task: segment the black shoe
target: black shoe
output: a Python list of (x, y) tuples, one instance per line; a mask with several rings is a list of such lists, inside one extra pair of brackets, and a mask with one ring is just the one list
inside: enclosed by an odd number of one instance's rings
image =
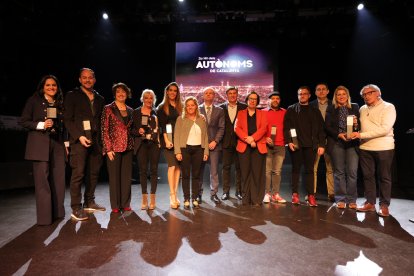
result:
[(199, 204), (203, 203), (202, 202), (202, 194), (199, 194), (196, 199)]
[(88, 216), (83, 209), (76, 209), (72, 211), (71, 217), (76, 220), (78, 221), (82, 221), (90, 219), (89, 218)]
[(91, 201), (91, 202), (86, 203), (85, 202), (83, 206), (84, 210), (89, 211), (106, 211), (106, 208), (99, 205), (100, 204), (95, 203), (95, 201)]
[(229, 197), (229, 193), (224, 193), (221, 198), (223, 200), (227, 200), (231, 197)]
[(235, 195), (238, 200), (242, 200), (243, 198), (240, 192), (237, 192)]
[(211, 196), (211, 200), (216, 204), (220, 204), (220, 199), (218, 198), (216, 194), (212, 195)]

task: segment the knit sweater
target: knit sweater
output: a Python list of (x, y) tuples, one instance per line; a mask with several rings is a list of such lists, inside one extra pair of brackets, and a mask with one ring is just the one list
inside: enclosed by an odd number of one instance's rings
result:
[(374, 106), (363, 105), (360, 109), (361, 133), (360, 131), (361, 140), (360, 149), (371, 151), (393, 150), (395, 146), (394, 141), (393, 126), (396, 120), (396, 110), (393, 104), (381, 100)]

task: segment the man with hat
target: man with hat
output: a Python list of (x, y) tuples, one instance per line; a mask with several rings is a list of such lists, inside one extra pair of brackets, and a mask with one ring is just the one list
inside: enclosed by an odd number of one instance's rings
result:
[(268, 97), (268, 102), (269, 108), (266, 109), (267, 111), (268, 128), (266, 136), (266, 142), (268, 151), (266, 158), (266, 180), (265, 195), (263, 201), (264, 203), (268, 203), (271, 201), (277, 203), (286, 203), (286, 200), (281, 197), (279, 193), (282, 167), (285, 157), (285, 145), (283, 131), (284, 133), (283, 123), (286, 109), (280, 107), (281, 98), (279, 91), (272, 91)]

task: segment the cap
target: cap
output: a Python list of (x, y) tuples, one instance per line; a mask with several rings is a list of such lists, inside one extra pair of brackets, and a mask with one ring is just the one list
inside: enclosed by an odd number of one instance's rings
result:
[(274, 91), (272, 92), (268, 95), (269, 100), (272, 96), (279, 96), (280, 98), (280, 93), (278, 91)]

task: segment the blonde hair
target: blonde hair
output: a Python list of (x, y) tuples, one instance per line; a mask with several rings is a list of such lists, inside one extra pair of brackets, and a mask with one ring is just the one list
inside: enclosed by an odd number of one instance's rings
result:
[(349, 89), (342, 85), (340, 85), (335, 89), (332, 102), (335, 108), (338, 108), (338, 104), (336, 100), (336, 98), (338, 91), (342, 90), (346, 92), (348, 98), (347, 100), (346, 107), (350, 109), (351, 107), (351, 99), (349, 91)]
[(200, 117), (199, 106), (199, 104), (196, 98), (192, 96), (190, 96), (186, 98), (184, 104), (182, 111), (182, 115), (181, 113), (182, 118), (185, 118), (187, 114), (186, 113), (186, 106), (189, 101), (193, 101), (195, 103), (196, 107), (196, 116), (197, 118)]
[(141, 95), (140, 100), (143, 104), (145, 95), (150, 94), (153, 98), (153, 104), (151, 105), (155, 106), (156, 100), (156, 96), (153, 90), (149, 89), (144, 89)]

